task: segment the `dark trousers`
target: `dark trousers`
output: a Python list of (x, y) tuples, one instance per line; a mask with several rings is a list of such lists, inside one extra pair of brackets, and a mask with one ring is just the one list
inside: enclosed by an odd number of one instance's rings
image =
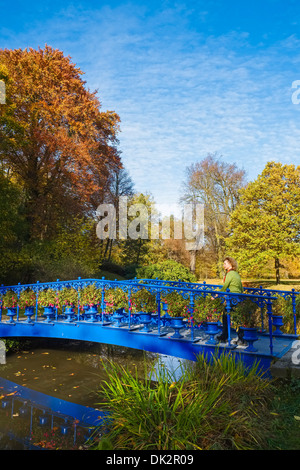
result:
[[(228, 326), (227, 315), (226, 308), (224, 313), (223, 311), (222, 320), (222, 331), (221, 336), (220, 334), (222, 340), (227, 340), (228, 338)], [(238, 334), (238, 338), (241, 342), (243, 339), (243, 337), (244, 333), (240, 328), (237, 333)]]

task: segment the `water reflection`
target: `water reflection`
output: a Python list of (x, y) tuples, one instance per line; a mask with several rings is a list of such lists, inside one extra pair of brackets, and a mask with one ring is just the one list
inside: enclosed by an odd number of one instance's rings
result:
[(23, 387), (5, 379), (0, 378), (1, 395), (0, 404), (0, 450), (57, 449), (80, 449), (90, 437), (93, 427), (100, 423), (106, 417), (101, 411), (61, 400)]
[(77, 449), (83, 448), (95, 425), (99, 424), (104, 415), (97, 407), (101, 382), (107, 379), (104, 366), (104, 362), (109, 360), (126, 367), (133, 371), (137, 370), (143, 378), (145, 361), (156, 367), (162, 364), (174, 374), (174, 380), (178, 378), (183, 360), (123, 347), (71, 341), (51, 340), (35, 340), (27, 350), (7, 356), (7, 364), (0, 366), (0, 422), (0, 449)]

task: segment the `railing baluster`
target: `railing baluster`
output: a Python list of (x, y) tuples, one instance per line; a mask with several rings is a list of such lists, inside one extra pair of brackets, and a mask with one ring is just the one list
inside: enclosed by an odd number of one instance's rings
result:
[(270, 296), (271, 298), (271, 293), (267, 293), (268, 300), (267, 301), (267, 312), (269, 319), (269, 333), (270, 341), (269, 346), (270, 350), (270, 354), (273, 355), (273, 333), (272, 328), (273, 330), (272, 317), (272, 302)]
[(160, 292), (161, 291), (157, 290), (156, 297), (157, 306), (158, 322), (157, 324), (158, 328), (158, 335), (160, 335), (161, 317), (161, 299)]
[(190, 319), (191, 327), (191, 341), (194, 341), (194, 294), (192, 293), (190, 293)]
[(227, 321), (228, 339), (228, 346), (230, 349), (231, 345), (231, 318), (230, 314), (231, 310), (231, 306), (230, 293), (228, 288), (227, 290), (227, 294), (225, 297), (225, 304), (227, 317)]
[(292, 289), (292, 296), (291, 294), (292, 300), (293, 313), (294, 325), (294, 334), (297, 335), (297, 326), (296, 309), (296, 300), (295, 289)]

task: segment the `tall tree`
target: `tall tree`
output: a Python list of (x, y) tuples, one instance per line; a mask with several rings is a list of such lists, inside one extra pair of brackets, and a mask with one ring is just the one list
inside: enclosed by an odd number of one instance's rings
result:
[(229, 224), (231, 213), (235, 208), (239, 200), (239, 190), (245, 185), (245, 172), (238, 169), (236, 165), (224, 162), (215, 154), (208, 154), (206, 158), (187, 167), (187, 177), (183, 189), (183, 194), (181, 201), (185, 203), (202, 203), (204, 206), (205, 249), (215, 253), (215, 257), (217, 270), (217, 275), (220, 275), (222, 269), (225, 246), (225, 239), (229, 233)]
[(60, 51), (46, 45), (44, 49), (0, 50), (0, 79), (6, 82), (6, 104), (0, 106), (0, 158), (7, 171), (12, 171), (24, 188), (26, 201), (26, 213), (30, 228), (30, 238), (46, 238), (55, 227), (57, 214), (83, 211), (87, 212), (95, 208), (103, 198), (103, 193), (112, 168), (121, 167), (120, 159), (116, 146), (119, 127), (119, 116), (113, 112), (100, 110), (101, 106), (95, 92), (90, 92), (81, 77), (83, 73)]
[[(108, 190), (106, 193), (104, 199), (106, 203), (114, 204), (113, 205), (116, 211), (116, 233), (119, 233), (119, 209), (120, 197), (125, 196), (131, 199), (134, 194), (134, 184), (129, 174), (126, 169), (122, 168), (117, 168), (113, 171), (112, 171), (108, 181)], [(114, 244), (120, 247), (125, 243), (119, 240), (116, 236), (116, 239), (111, 238), (107, 238), (105, 245), (104, 254), (103, 256), (104, 260), (110, 261)]]
[(300, 166), (288, 165), (282, 165), (281, 163), (269, 162), (255, 181), (249, 183), (241, 192), (240, 202), (231, 216), (231, 234), (227, 241), (227, 246), (236, 253), (242, 267), (254, 272), (268, 261), (273, 258), (276, 278), (276, 282), (280, 283), (280, 260), (284, 258), (300, 256)]
[(15, 271), (19, 260), (18, 252), (24, 243), (24, 234), (27, 228), (22, 211), (22, 192), (18, 186), (11, 182), (0, 170), (0, 225), (1, 229), (0, 236), (1, 277), (0, 280), (4, 283), (10, 282), (13, 278), (12, 276)]

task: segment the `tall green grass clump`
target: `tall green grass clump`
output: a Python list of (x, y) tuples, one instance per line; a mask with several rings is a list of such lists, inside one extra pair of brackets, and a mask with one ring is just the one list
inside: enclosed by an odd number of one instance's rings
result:
[(105, 438), (98, 443), (97, 449), (109, 448), (121, 450), (194, 450), (225, 449), (248, 449), (259, 445), (261, 440), (260, 427), (256, 425), (256, 419), (264, 410), (268, 397), (268, 383), (259, 372), (257, 366), (247, 371), (241, 362), (236, 362), (232, 356), (223, 355), (219, 358), (214, 355), (209, 362), (203, 356), (199, 356), (196, 363), (190, 367), (182, 367), (180, 379), (175, 382), (172, 374), (162, 366), (158, 368), (145, 366), (144, 377), (138, 377), (137, 370), (133, 373), (124, 367), (110, 362), (105, 367), (109, 379), (103, 383), (101, 393), (102, 401), (100, 405), (110, 412), (111, 419), (105, 431)]

